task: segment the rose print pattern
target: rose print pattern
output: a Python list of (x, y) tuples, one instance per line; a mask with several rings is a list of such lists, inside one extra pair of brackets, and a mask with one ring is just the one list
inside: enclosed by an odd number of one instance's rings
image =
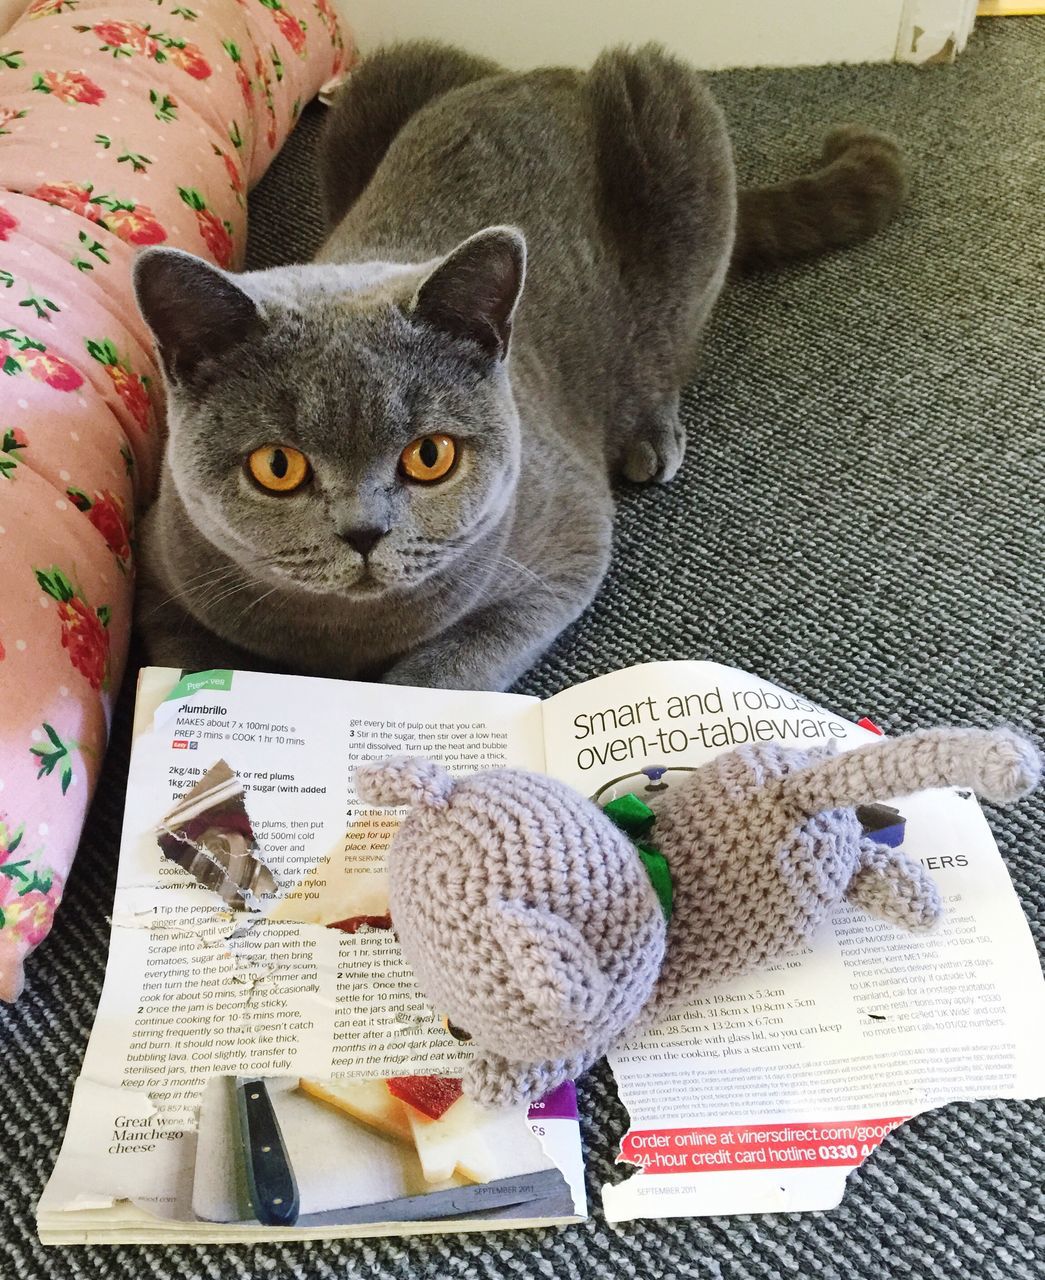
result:
[(225, 50), (235, 67), (236, 78), (245, 106), (250, 110), (253, 105), (253, 88), (251, 80), (243, 61), (241, 51), (234, 42), (227, 40), (222, 42)]
[(7, 428), (0, 432), (0, 451), (12, 453), (16, 450), (28, 448), (28, 440), (23, 430), (17, 428)]
[(111, 231), (129, 244), (142, 246), (160, 243), (167, 239), (167, 233), (150, 208), (138, 202), (117, 200), (113, 197), (98, 197), (93, 203), (109, 210), (103, 218), (96, 219), (100, 225)]
[(67, 651), (72, 665), (88, 682), (92, 689), (99, 691), (107, 686), (110, 654), (108, 629), (111, 613), (108, 605), (93, 609), (58, 566), (51, 566), (49, 570), (34, 569), (35, 576), (41, 588), (59, 604), (58, 613), (61, 629), (61, 644)]
[(82, 385), (83, 377), (75, 367), (60, 357), (50, 352), (44, 344), (15, 328), (0, 329), (0, 372), (13, 377), (26, 371), (34, 379), (44, 383), (59, 391), (74, 391)]
[(148, 431), (151, 423), (151, 405), (148, 394), (148, 379), (133, 372), (126, 360), (122, 359), (112, 341), (108, 339), (98, 340), (86, 339), (86, 349), (91, 357), (102, 364), (116, 391), (137, 424), (144, 431)]
[(171, 96), (166, 94), (160, 95), (154, 90), (150, 90), (149, 99), (154, 111), (155, 118), (164, 123), (169, 123), (177, 119), (178, 102)]
[[(38, 319), (50, 322), (52, 312), (59, 313), (60, 307), (53, 300), (39, 294), (29, 284), (24, 284), (24, 295), (18, 303), (19, 307), (27, 308), (33, 311)], [(12, 273), (4, 269), (0, 269), (0, 288), (12, 289), (18, 280)]]
[[(117, 163), (130, 163), (133, 172), (146, 172), (150, 164), (154, 163), (153, 159), (143, 154), (132, 152), (128, 148), (123, 148), (121, 153), (118, 157)], [(112, 139), (108, 135), (99, 133), (95, 135), (94, 142), (105, 150), (111, 149), (113, 145)]]
[(26, 17), (37, 18), (76, 11), (80, 0), (33, 0), (26, 11)]
[(15, 121), (23, 119), (28, 115), (28, 111), (24, 109), (17, 110), (13, 108), (0, 107), (0, 136), (12, 133), (7, 126)]
[(62, 102), (98, 105), (106, 98), (105, 91), (82, 72), (74, 71), (44, 71), (33, 76), (32, 90), (52, 95)]
[[(18, 890), (12, 873), (9, 877), (4, 867), (0, 865), (0, 877), (7, 877), (7, 890), (0, 883), (0, 927), (21, 939), (31, 948), (37, 946), (49, 933), (53, 923), (54, 914), (61, 900), (60, 883), (56, 877), (50, 879), (47, 891), (38, 889)], [(11, 868), (12, 872), (16, 869), (16, 865)], [(34, 877), (40, 874), (33, 872)]]
[(40, 849), (28, 856), (23, 847), (24, 823), (14, 829), (5, 815), (0, 815), (0, 929), (10, 930), (32, 947), (46, 936), (51, 926), (54, 912), (61, 900), (62, 884), (58, 877), (48, 869), (33, 865), (39, 861)]
[(314, 6), (321, 22), (327, 31), (332, 43), (335, 43), (340, 31), (336, 13), (329, 0), (315, 0)]
[(108, 490), (96, 492), (92, 499), (85, 491), (69, 487), (66, 492), (76, 507), (87, 515), (90, 522), (101, 533), (114, 556), (121, 571), (126, 573), (131, 559), (131, 535), (125, 507), (122, 499)]
[(137, 53), (153, 56), (161, 50), (158, 42), (151, 37), (149, 27), (135, 23), (115, 21), (105, 21), (92, 26), (79, 26), (74, 29), (81, 33), (92, 32), (102, 41), (101, 50), (113, 53), (114, 57), (129, 57)]
[(72, 740), (65, 742), (50, 723), (44, 722), (42, 726), (47, 740), (45, 745), (37, 745), (30, 748), (30, 752), (36, 759), (38, 765), (37, 780), (52, 776), (57, 768), (63, 796), (65, 795), (73, 779), (72, 754), (80, 748), (78, 743)]
[(144, 246), (164, 242), (167, 238), (166, 231), (149, 207), (136, 201), (121, 199), (112, 194), (95, 195), (93, 184), (68, 182), (46, 183), (27, 193), (34, 197), (70, 210), (87, 218), (131, 244)]
[[(0, 709), (13, 691), (35, 709), (0, 744), (0, 988), (0, 1000), (18, 995), (22, 959), (46, 934), (59, 901), (104, 744), (108, 705), (125, 648), (134, 560), (134, 508), (154, 479), (160, 448), (154, 374), (129, 289), (134, 248), (171, 242), (229, 267), (237, 262), (245, 225), (241, 202), (274, 153), (296, 111), (330, 76), (340, 42), (333, 0), (185, 0), (133, 0), (114, 8), (82, 0), (22, 0), (27, 12), (0, 47), (0, 137), (12, 161), (0, 202), (0, 389), (0, 496), (19, 523), (4, 518), (8, 581), (0, 590)], [(76, 288), (83, 275), (97, 288)]]
[(266, 141), (271, 149), (275, 149), (277, 137), (277, 123), (271, 79), (266, 68), (262, 55), (258, 52), (255, 59), (255, 72), (258, 83), (263, 93), (267, 115)]
[(202, 80), (208, 78), (212, 73), (212, 69), (200, 50), (194, 45), (185, 42), (177, 43), (172, 43), (169, 47), (169, 56), (171, 61), (196, 79)]
[(238, 204), (242, 207), (246, 204), (244, 200), (245, 184), (239, 166), (235, 158), (224, 151), (216, 145), (212, 143), (212, 150), (214, 154), (222, 159), (229, 178), (229, 185), (234, 194)]
[(77, 390), (83, 384), (83, 377), (75, 367), (63, 358), (53, 354), (41, 344), (33, 342), (28, 348), (23, 348), (26, 367), (31, 377), (59, 391), (70, 392)]
[(302, 57), (306, 57), (306, 25), (285, 9), (282, 0), (260, 0), (261, 5), (272, 11), (276, 25), (295, 53)]
[(90, 26), (79, 26), (74, 29), (81, 33), (92, 32), (101, 42), (100, 51), (112, 53), (114, 58), (144, 56), (158, 63), (170, 62), (199, 81), (211, 77), (212, 68), (199, 47), (179, 37), (152, 30), (151, 25), (117, 21), (106, 21)]
[(179, 193), (183, 201), (195, 214), (200, 234), (218, 265), (224, 268), (231, 268), (233, 261), (232, 223), (220, 220), (207, 206), (199, 192), (191, 188), (179, 188)]
[(0, 478), (10, 479), (17, 465), (16, 451), (26, 449), (29, 444), (24, 432), (19, 428), (6, 428), (0, 434)]
[(86, 232), (81, 230), (78, 234), (78, 242), (79, 248), (75, 250), (70, 260), (79, 271), (93, 271), (96, 265), (96, 261), (108, 265), (111, 260), (104, 245)]

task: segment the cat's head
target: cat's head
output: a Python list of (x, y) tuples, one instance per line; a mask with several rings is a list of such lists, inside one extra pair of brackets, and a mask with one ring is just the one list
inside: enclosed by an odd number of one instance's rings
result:
[(407, 588), (447, 568), (502, 518), (513, 496), (519, 465), (518, 420), (505, 363), (525, 269), (525, 241), (513, 228), (492, 227), (463, 242), (445, 259), (422, 266), (317, 264), (235, 276), (178, 250), (149, 249), (135, 263), (138, 304), (156, 340), (168, 388), (169, 476), (198, 531), (258, 575), (318, 593), (372, 595)]

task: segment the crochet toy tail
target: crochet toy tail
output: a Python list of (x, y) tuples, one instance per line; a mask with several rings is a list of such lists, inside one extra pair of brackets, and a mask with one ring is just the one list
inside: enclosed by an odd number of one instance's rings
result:
[(846, 808), (934, 787), (966, 786), (990, 802), (1014, 801), (1034, 789), (1042, 775), (1042, 756), (1031, 741), (1006, 728), (992, 730), (942, 728), (925, 730), (861, 747), (813, 764), (782, 779), (783, 793), (810, 814), (836, 808)]

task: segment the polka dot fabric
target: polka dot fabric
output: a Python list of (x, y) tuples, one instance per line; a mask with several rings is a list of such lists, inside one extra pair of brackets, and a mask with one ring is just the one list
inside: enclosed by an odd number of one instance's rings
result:
[(59, 901), (104, 751), (112, 705), (123, 672), (134, 591), (134, 518), (151, 496), (163, 443), (162, 392), (149, 335), (134, 305), (130, 268), (140, 247), (160, 243), (187, 250), (227, 268), (241, 267), (246, 228), (246, 192), (261, 176), (307, 102), (354, 59), (328, 0), (136, 0), (120, 5), (82, 0), (35, 0), (0, 41), (0, 551), (3, 569), (0, 603), (0, 998), (13, 1000), (21, 990), (23, 957), (46, 936)]

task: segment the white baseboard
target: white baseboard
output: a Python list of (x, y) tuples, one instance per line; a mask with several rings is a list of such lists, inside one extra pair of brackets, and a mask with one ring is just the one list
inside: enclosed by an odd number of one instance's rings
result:
[(953, 62), (965, 47), (974, 26), (977, 14), (977, 0), (906, 0), (903, 11), (896, 50), (896, 61), (921, 64)]
[(419, 38), (441, 39), (489, 56), (512, 68), (548, 64), (588, 65), (601, 49), (614, 44), (659, 41), (702, 68), (815, 65), (850, 62), (931, 61), (952, 57), (964, 44), (975, 16), (976, 0), (640, 0), (436, 0), (338, 0), (363, 52), (389, 41)]

